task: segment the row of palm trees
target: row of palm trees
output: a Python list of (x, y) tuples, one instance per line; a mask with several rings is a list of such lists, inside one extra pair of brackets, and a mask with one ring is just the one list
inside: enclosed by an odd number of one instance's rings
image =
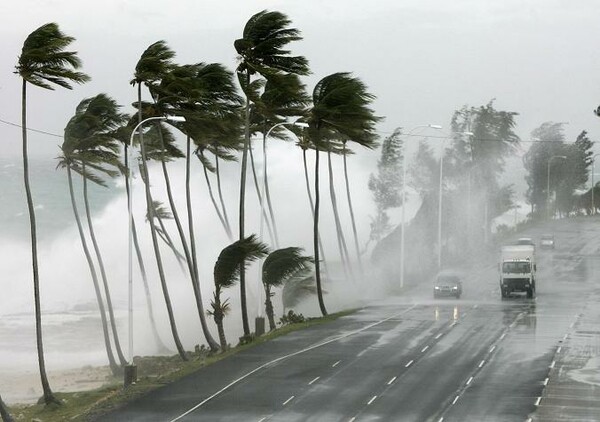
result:
[[(266, 311), (271, 329), (276, 328), (272, 301), (273, 289), (287, 282), (305, 280), (313, 270), (318, 301), (323, 316), (327, 314), (323, 294), (319, 221), (321, 203), (319, 162), (321, 152), (327, 152), (330, 188), (341, 258), (350, 277), (354, 276), (350, 263), (350, 256), (339, 219), (333, 183), (332, 154), (343, 153), (347, 196), (351, 201), (346, 160), (348, 141), (371, 149), (375, 144), (375, 124), (379, 119), (369, 107), (374, 98), (361, 80), (348, 73), (334, 73), (320, 80), (309, 97), (300, 78), (310, 73), (305, 57), (291, 55), (288, 44), (301, 39), (300, 30), (291, 27), (290, 19), (280, 12), (262, 11), (251, 17), (244, 28), (242, 37), (234, 42), (239, 61), (235, 74), (243, 95), (238, 94), (233, 73), (217, 63), (174, 64), (175, 54), (163, 40), (147, 47), (138, 61), (131, 84), (137, 87), (136, 113), (130, 116), (121, 112), (115, 101), (105, 94), (83, 100), (66, 126), (58, 166), (66, 170), (73, 211), (99, 306), (110, 367), (116, 374), (127, 362), (120, 347), (107, 276), (93, 226), (89, 204), (88, 183), (106, 186), (105, 177), (124, 176), (127, 195), (131, 195), (128, 176), (132, 171), (131, 148), (140, 146), (139, 170), (144, 184), (147, 214), (157, 268), (175, 346), (182, 359), (188, 358), (179, 338), (161, 253), (160, 241), (166, 244), (187, 269), (204, 337), (211, 350), (227, 349), (222, 320), (229, 309), (228, 300), (221, 297), (223, 290), (239, 281), (243, 332), (250, 337), (246, 299), (246, 267), (248, 263), (266, 257), (262, 270)], [(313, 216), (313, 258), (304, 255), (300, 248), (279, 248), (279, 234), (267, 182), (262, 193), (255, 172), (251, 141), (253, 136), (262, 134), (264, 152), (269, 130), (291, 118), (299, 119), (307, 127), (301, 131), (293, 127), (302, 148), (306, 182)], [(81, 64), (75, 52), (66, 50), (75, 39), (62, 33), (55, 23), (49, 23), (32, 32), (25, 41), (16, 71), (23, 79), (22, 110), (24, 175), (31, 231), (36, 331), (39, 364), (45, 403), (57, 402), (46, 378), (43, 351), (35, 215), (29, 183), (28, 167), (26, 105), (28, 83), (50, 90), (56, 85), (69, 89), (88, 80), (89, 76), (79, 71)], [(199, 276), (190, 185), (192, 154), (201, 162), (213, 206), (231, 244), (221, 252), (214, 268), (215, 289), (209, 312), (217, 326), (220, 342), (214, 341), (207, 324)], [(258, 199), (265, 210), (264, 214), (274, 251), (245, 231), (245, 198), (248, 160), (252, 168)], [(221, 187), (220, 162), (235, 160), (237, 152), (241, 152), (238, 236), (235, 242)], [(187, 230), (175, 205), (167, 162), (185, 157)], [(159, 162), (167, 191), (168, 209), (153, 198), (148, 161)], [(131, 221), (133, 238), (157, 345), (164, 347), (155, 327), (146, 269), (140, 249), (135, 221)], [(80, 219), (73, 183), (74, 174), (82, 178), (87, 231)], [(309, 149), (315, 152), (314, 203), (310, 189), (306, 156)], [(177, 229), (178, 243), (170, 237), (163, 221), (172, 217)], [(185, 152), (177, 147), (173, 128), (186, 137)], [(167, 123), (163, 117), (168, 115), (181, 116), (185, 121)], [(218, 202), (212, 189), (210, 173), (216, 174)], [(142, 101), (142, 89), (148, 90), (151, 101)], [(284, 138), (283, 130), (273, 130), (273, 137)], [(356, 226), (352, 212), (353, 235), (357, 246)], [(111, 331), (117, 357), (111, 348)], [(141, 129), (142, 121), (153, 122)], [(87, 241), (91, 239), (93, 256)]]

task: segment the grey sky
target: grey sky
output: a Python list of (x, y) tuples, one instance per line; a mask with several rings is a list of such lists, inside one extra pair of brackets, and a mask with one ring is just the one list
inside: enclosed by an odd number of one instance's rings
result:
[[(571, 141), (582, 129), (587, 129), (595, 140), (600, 134), (600, 120), (590, 112), (600, 101), (600, 86), (596, 82), (599, 65), (597, 42), (600, 37), (600, 2), (593, 0), (566, 1), (556, 0), (507, 0), (500, 2), (477, 0), (412, 0), (408, 1), (306, 0), (223, 0), (137, 1), (26, 0), (0, 2), (2, 41), (0, 45), (0, 119), (20, 122), (20, 80), (12, 73), (23, 42), (29, 33), (46, 22), (56, 21), (65, 33), (78, 39), (73, 47), (78, 51), (92, 82), (69, 91), (61, 89), (51, 92), (31, 87), (29, 101), (29, 126), (60, 134), (78, 101), (104, 91), (128, 107), (135, 97), (135, 91), (128, 83), (141, 52), (152, 42), (164, 38), (177, 53), (177, 62), (184, 63), (198, 61), (221, 62), (231, 68), (235, 66), (234, 39), (240, 36), (244, 24), (253, 13), (265, 9), (285, 11), (302, 32), (305, 39), (294, 47), (294, 53), (303, 54), (309, 59), (313, 74), (306, 79), (309, 89), (324, 75), (338, 71), (351, 71), (363, 78), (377, 98), (375, 105), (377, 113), (386, 118), (380, 125), (381, 132), (388, 132), (397, 126), (412, 127), (426, 122), (448, 126), (452, 111), (465, 104), (480, 105), (495, 97), (497, 108), (519, 112), (517, 133), (526, 140), (531, 130), (547, 120), (568, 122), (567, 135)], [(32, 134), (32, 154), (54, 156), (60, 139)], [(19, 130), (0, 124), (4, 155), (18, 154), (20, 146)]]

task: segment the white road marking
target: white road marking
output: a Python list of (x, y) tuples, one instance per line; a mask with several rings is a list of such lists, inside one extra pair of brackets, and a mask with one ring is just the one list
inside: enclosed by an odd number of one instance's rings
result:
[(550, 368), (554, 368), (555, 367), (555, 363), (557, 363), (553, 360), (550, 366)]
[(412, 360), (406, 364), (405, 367), (409, 367), (414, 361)]
[(348, 421), (350, 422), (354, 422), (356, 418), (357, 417), (353, 417)]
[(504, 339), (506, 335), (506, 333), (504, 333), (500, 336), (500, 340)]
[(436, 338), (434, 339), (439, 339), (443, 334), (444, 333), (440, 333), (434, 337)]
[(478, 304), (475, 304), (473, 307), (473, 309), (477, 309), (478, 308)]
[(496, 346), (495, 345), (491, 347), (489, 351), (489, 353), (491, 353), (495, 350)]
[(529, 418), (525, 421), (528, 422), (532, 422), (532, 418)]
[(268, 418), (264, 417), (263, 418), (258, 421), (258, 422), (262, 422), (266, 420)]
[(563, 338), (563, 340), (569, 339), (568, 338), (568, 334), (565, 334)]
[(485, 360), (482, 360), (479, 365), (478, 367), (480, 368), (485, 364)]
[(295, 396), (293, 395), (289, 398), (284, 402), (283, 401), (283, 406), (284, 406), (290, 402), (290, 401), (294, 399)]
[(570, 324), (570, 328), (572, 329), (574, 327), (575, 323), (574, 322)]
[(428, 345), (424, 347), (421, 351), (421, 352), (425, 352), (429, 347)]
[(438, 421), (439, 422), (443, 422), (444, 418), (445, 417), (441, 417)]
[(473, 381), (473, 377), (470, 377), (466, 383), (466, 385), (468, 385)]
[(365, 331), (371, 328), (393, 319), (410, 311), (418, 305), (413, 305), (408, 308), (400, 312), (389, 317), (373, 323), (361, 328), (313, 345), (300, 350), (280, 357), (261, 365), (235, 380), (234, 380), (224, 387), (188, 410), (170, 421), (171, 422), (175, 422), (190, 414), (205, 404), (233, 386), (257, 372), (273, 364), (315, 349)]
[(332, 368), (337, 366), (341, 361), (342, 360), (339, 360), (333, 364), (332, 367)]
[(308, 385), (311, 385), (319, 379), (321, 378), (319, 376), (313, 379), (313, 380), (308, 383)]
[(562, 346), (559, 346), (557, 349), (556, 354), (557, 352), (557, 354), (561, 352), (562, 348)]
[(458, 394), (453, 401), (452, 404), (453, 405), (457, 402), (460, 396)]
[(391, 385), (397, 378), (395, 375), (394, 377), (389, 380), (391, 381), (388, 381), (387, 385)]
[(372, 404), (372, 403), (377, 397), (376, 395), (372, 397), (367, 404), (368, 405)]
[(455, 321), (449, 326), (451, 327), (455, 326), (457, 323), (457, 321)]
[(542, 397), (538, 397), (535, 403), (535, 406), (539, 406)]
[(543, 383), (544, 387), (545, 386), (548, 384), (549, 380), (549, 378), (545, 378), (544, 382)]

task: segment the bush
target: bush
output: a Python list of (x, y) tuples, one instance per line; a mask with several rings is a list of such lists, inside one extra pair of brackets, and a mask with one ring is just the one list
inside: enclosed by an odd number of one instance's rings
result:
[(279, 321), (279, 324), (283, 326), (283, 325), (292, 324), (302, 323), (306, 322), (306, 318), (301, 314), (296, 314), (293, 310), (289, 310), (289, 312), (281, 317)]

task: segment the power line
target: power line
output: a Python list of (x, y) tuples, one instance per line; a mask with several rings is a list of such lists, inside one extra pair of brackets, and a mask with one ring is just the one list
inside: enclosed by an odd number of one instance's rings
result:
[[(49, 132), (41, 130), (31, 128), (27, 128), (28, 131), (39, 133), (43, 134), (60, 138), (63, 138), (63, 136), (59, 135)], [(18, 124), (0, 119), (0, 123), (2, 123), (11, 126), (22, 128), (22, 126)]]

